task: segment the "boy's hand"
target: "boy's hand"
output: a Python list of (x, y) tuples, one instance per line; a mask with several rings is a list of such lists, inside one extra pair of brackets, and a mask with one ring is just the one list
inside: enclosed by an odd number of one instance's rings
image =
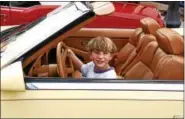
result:
[(74, 55), (73, 51), (71, 49), (67, 49), (67, 52), (69, 56)]
[(71, 59), (74, 64), (78, 69), (79, 70), (81, 70), (81, 68), (83, 64), (83, 63), (75, 54), (71, 49), (67, 49), (68, 57), (71, 58)]

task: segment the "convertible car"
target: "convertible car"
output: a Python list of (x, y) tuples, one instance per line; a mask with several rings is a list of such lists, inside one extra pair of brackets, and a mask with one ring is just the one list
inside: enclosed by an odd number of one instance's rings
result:
[[(160, 14), (154, 6), (150, 6), (139, 4), (130, 3), (122, 2), (113, 2), (114, 8), (115, 6), (115, 11), (109, 15), (97, 16), (95, 20), (89, 24), (84, 27), (97, 28), (135, 28), (140, 27), (140, 23), (139, 23), (141, 19), (146, 17), (150, 17), (156, 20), (162, 27), (164, 26), (164, 22)], [(55, 5), (36, 5), (39, 3), (38, 2), (12, 1), (10, 2), (12, 6), (6, 6), (3, 4), (0, 9), (1, 9), (1, 26), (18, 25), (28, 23), (37, 19), (57, 8), (61, 5), (61, 6), (65, 6), (68, 2), (57, 2), (59, 5), (53, 4), (55, 3), (55, 2), (50, 3), (49, 1), (48, 3)], [(18, 3), (20, 3), (18, 4), (24, 3), (24, 5), (30, 5), (30, 7), (15, 7)], [(97, 6), (96, 2), (94, 2), (90, 4), (94, 7), (101, 7), (102, 5)], [(100, 3), (104, 5), (105, 2)], [(45, 2), (44, 3), (46, 4), (47, 2)]]
[[(172, 118), (183, 118), (183, 99), (184, 65), (184, 42), (183, 37), (173, 30), (165, 28), (161, 28), (159, 24), (152, 18), (145, 18), (140, 21), (142, 27), (135, 29), (122, 29), (114, 28), (110, 29), (102, 28), (83, 28), (97, 18), (97, 15), (102, 15), (109, 14), (115, 10), (111, 3), (107, 3), (102, 9), (92, 9), (91, 7), (80, 2), (75, 2), (65, 7), (59, 8), (31, 23), (22, 25), (4, 33), (1, 37), (1, 118), (85, 118), (89, 117), (94, 118)], [(98, 36), (106, 36), (111, 38), (118, 48), (118, 52), (114, 54), (114, 59), (109, 63), (114, 66), (118, 77), (115, 79), (94, 79), (82, 78), (81, 74), (73, 64), (66, 51), (69, 47), (85, 64), (90, 61), (85, 47), (89, 40)]]

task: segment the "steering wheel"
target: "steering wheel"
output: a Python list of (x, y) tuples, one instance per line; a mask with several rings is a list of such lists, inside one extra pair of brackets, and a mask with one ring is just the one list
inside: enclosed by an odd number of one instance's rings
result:
[(57, 48), (57, 55), (56, 53), (57, 59), (57, 65), (58, 65), (57, 67), (59, 76), (61, 77), (68, 78), (66, 77), (70, 74), (72, 74), (72, 78), (74, 75), (74, 67), (71, 59), (70, 58), (69, 56), (68, 58), (68, 54), (67, 50), (68, 48), (63, 42), (59, 42), (61, 43), (58, 43)]

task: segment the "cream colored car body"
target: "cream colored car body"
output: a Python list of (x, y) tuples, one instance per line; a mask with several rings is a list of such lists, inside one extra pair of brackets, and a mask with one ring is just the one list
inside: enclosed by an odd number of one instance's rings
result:
[(132, 82), (126, 81), (124, 82), (117, 80), (113, 82), (103, 81), (82, 81), (80, 82), (64, 80), (59, 82), (44, 82), (24, 81), (29, 79), (29, 77), (24, 77), (23, 69), (21, 61), (14, 61), (14, 58), (10, 59), (12, 55), (11, 56), (4, 54), (5, 58), (1, 58), (2, 63), (1, 66), (1, 118), (75, 118), (102, 118), (100, 117), (109, 118), (176, 118), (183, 117), (183, 86), (182, 82), (161, 82), (155, 83), (148, 81), (136, 82)]
[(12, 118), (73, 118), (88, 118), (86, 117), (97, 118), (131, 118), (172, 118), (176, 116), (181, 116), (182, 118), (183, 112), (183, 99), (182, 101), (183, 96), (182, 92), (150, 91), (124, 91), (90, 90), (27, 90), (24, 92), (1, 92), (2, 99), (1, 104), (1, 117)]
[[(1, 96), (1, 117), (4, 118), (49, 118), (85, 118), (89, 117), (94, 118), (102, 118), (100, 117), (108, 118), (112, 117), (113, 118), (162, 118), (183, 117), (183, 84), (161, 84), (139, 83), (141, 84), (133, 83), (84, 83), (76, 82), (72, 83), (68, 82), (54, 83), (27, 83), (25, 84), (21, 65), (22, 66), (21, 62), (17, 62), (7, 67), (2, 71)], [(29, 89), (25, 89), (24, 83), (27, 87), (31, 87)], [(8, 87), (3, 87), (3, 85), (6, 86)]]

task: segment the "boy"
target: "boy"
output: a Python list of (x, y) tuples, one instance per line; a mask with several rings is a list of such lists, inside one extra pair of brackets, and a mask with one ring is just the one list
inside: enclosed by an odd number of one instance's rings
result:
[(107, 37), (100, 36), (95, 38), (88, 42), (87, 46), (87, 50), (88, 50), (90, 54), (90, 58), (92, 61), (86, 64), (83, 64), (82, 61), (79, 60), (72, 51), (73, 50), (68, 49), (69, 56), (72, 60), (73, 62), (81, 72), (83, 77), (90, 78), (117, 78), (117, 75), (114, 69), (114, 68), (109, 65), (109, 61), (112, 59), (113, 55), (117, 50), (117, 49), (114, 43)]

